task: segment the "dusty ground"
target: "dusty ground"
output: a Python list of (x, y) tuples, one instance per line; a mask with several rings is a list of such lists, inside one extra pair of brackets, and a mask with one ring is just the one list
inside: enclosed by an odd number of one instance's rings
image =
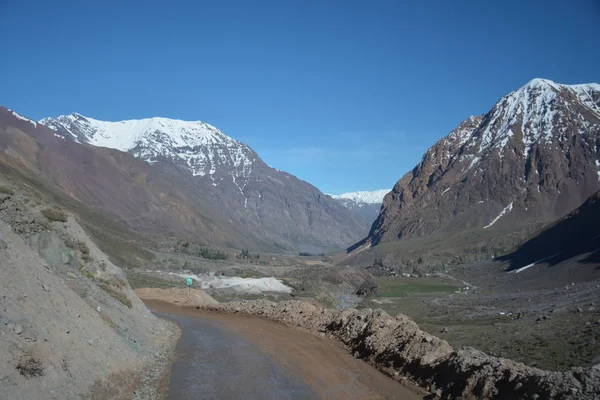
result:
[[(217, 330), (215, 334), (222, 337), (223, 342), (227, 341), (231, 331), (238, 335), (233, 346), (240, 351), (239, 355), (232, 354), (228, 357), (236, 361), (236, 368), (227, 367), (225, 363), (210, 361), (212, 369), (201, 375), (202, 365), (196, 365), (184, 369), (196, 371), (196, 375), (187, 377), (187, 382), (198, 380), (196, 384), (209, 397), (214, 394), (221, 398), (308, 398), (339, 399), (415, 399), (422, 398), (416, 392), (385, 376), (368, 365), (350, 356), (347, 351), (332, 341), (261, 319), (201, 312), (154, 301), (147, 301), (151, 307), (174, 318), (185, 315), (185, 320), (179, 321), (183, 327), (182, 340), (189, 340), (185, 347), (185, 363), (192, 363), (198, 361), (188, 355), (196, 349), (190, 348), (193, 340), (185, 338), (187, 334), (185, 326), (195, 320), (194, 331), (206, 331), (200, 345), (208, 345), (212, 348), (220, 348), (223, 344), (205, 342), (212, 331)], [(256, 354), (247, 354), (243, 344), (246, 340), (277, 365), (275, 371), (272, 366), (263, 371), (266, 360), (256, 358)], [(183, 386), (169, 389), (170, 398), (177, 398), (176, 394), (189, 394)], [(263, 392), (260, 397), (253, 397), (260, 393), (255, 386), (257, 380), (264, 382), (261, 389), (272, 388)], [(173, 370), (172, 382), (185, 382)], [(269, 382), (274, 379), (283, 379), (279, 384), (272, 387)], [(226, 381), (234, 376), (237, 378), (234, 386)], [(254, 361), (253, 365), (245, 365), (248, 361), (244, 356)], [(311, 390), (302, 389), (301, 385), (308, 385)], [(291, 376), (298, 383), (289, 382)], [(278, 367), (287, 372), (280, 374)], [(262, 372), (269, 374), (260, 379)], [(223, 366), (223, 371), (213, 371)], [(246, 367), (254, 372), (246, 373)], [(288, 391), (290, 386), (296, 393)], [(215, 378), (213, 383), (211, 377)]]

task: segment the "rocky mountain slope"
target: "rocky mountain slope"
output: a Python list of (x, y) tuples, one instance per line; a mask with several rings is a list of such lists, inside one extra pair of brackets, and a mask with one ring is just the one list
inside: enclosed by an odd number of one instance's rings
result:
[(600, 245), (600, 190), (591, 196), (579, 207), (564, 217), (545, 227), (530, 237), (512, 253), (500, 259), (511, 261), (511, 269), (542, 262), (553, 265), (579, 255), (589, 253), (583, 262), (596, 264), (600, 263), (599, 251)]
[(369, 191), (361, 191), (345, 193), (338, 195), (329, 195), (334, 199), (369, 223), (369, 225), (373, 223), (379, 214), (379, 213), (384, 196), (391, 190), (387, 189), (381, 189), (383, 190)]
[(0, 108), (0, 148), (11, 164), (40, 170), (72, 197), (94, 206), (107, 215), (118, 219), (137, 231), (157, 235), (174, 235), (201, 240), (225, 247), (245, 247), (257, 250), (294, 251), (304, 244), (334, 248), (343, 247), (363, 236), (368, 229), (367, 224), (311, 185), (291, 175), (268, 166), (247, 146), (227, 136), (208, 124), (156, 118), (112, 123), (94, 120), (77, 114), (34, 122), (4, 108)]
[(538, 223), (550, 222), (567, 214), (600, 188), (600, 84), (564, 85), (543, 79), (534, 79), (521, 88), (503, 97), (486, 115), (469, 117), (447, 136), (430, 148), (417, 166), (398, 181), (391, 192), (384, 199), (382, 209), (366, 240), (360, 243), (375, 245), (396, 240), (442, 233), (472, 230), (503, 232), (512, 231)]

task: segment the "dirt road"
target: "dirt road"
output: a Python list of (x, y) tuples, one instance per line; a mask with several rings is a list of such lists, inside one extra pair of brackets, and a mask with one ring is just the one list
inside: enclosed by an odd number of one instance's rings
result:
[(166, 399), (338, 399), (417, 399), (422, 398), (411, 390), (390, 379), (366, 364), (353, 358), (337, 344), (321, 338), (261, 319), (203, 313), (154, 301), (146, 302), (158, 316), (172, 320), (180, 325), (182, 332), (166, 395)]

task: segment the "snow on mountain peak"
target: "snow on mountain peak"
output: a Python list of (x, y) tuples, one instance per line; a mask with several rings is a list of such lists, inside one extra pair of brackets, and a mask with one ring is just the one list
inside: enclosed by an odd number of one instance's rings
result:
[(128, 152), (150, 163), (156, 162), (160, 157), (187, 165), (194, 175), (215, 174), (217, 165), (225, 166), (232, 171), (234, 176), (246, 176), (250, 173), (252, 164), (256, 159), (255, 153), (246, 145), (226, 135), (215, 127), (201, 121), (185, 121), (160, 117), (112, 122), (98, 120), (75, 113), (69, 115), (43, 119), (39, 122), (58, 132), (69, 136), (76, 141), (102, 147), (106, 147)]
[(525, 147), (524, 155), (527, 155), (532, 145), (542, 140), (547, 143), (551, 142), (555, 133), (564, 134), (561, 127), (567, 125), (562, 122), (564, 106), (559, 101), (559, 96), (574, 96), (584, 106), (600, 116), (600, 108), (593, 97), (595, 91), (597, 96), (598, 84), (568, 85), (559, 84), (547, 79), (535, 78), (524, 86), (502, 98), (487, 115), (482, 125), (481, 138), (479, 153), (488, 148), (503, 149), (513, 135), (515, 127), (520, 127)]
[(542, 78), (534, 78), (526, 84), (522, 89), (529, 88), (550, 87), (555, 89), (558, 90), (560, 89), (560, 85), (550, 80)]
[(346, 199), (351, 200), (357, 203), (362, 203), (375, 204), (382, 203), (384, 196), (392, 190), (390, 189), (380, 189), (382, 190), (368, 191), (361, 191), (345, 193), (337, 195), (329, 195), (335, 199)]

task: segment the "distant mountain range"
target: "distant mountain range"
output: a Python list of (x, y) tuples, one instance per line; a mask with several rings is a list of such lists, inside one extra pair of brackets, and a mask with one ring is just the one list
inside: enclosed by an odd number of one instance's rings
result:
[[(382, 243), (434, 235), (454, 235), (458, 232), (479, 231), (469, 242), (551, 222), (565, 215), (581, 204), (593, 193), (600, 189), (600, 84), (565, 85), (544, 79), (534, 79), (524, 86), (500, 99), (487, 114), (469, 117), (447, 136), (428, 149), (419, 164), (400, 179), (384, 200), (381, 211), (366, 239), (351, 248), (361, 250)], [(455, 242), (452, 249), (453, 256), (460, 252)], [(487, 246), (494, 245), (491, 238)]]
[(350, 210), (355, 213), (371, 225), (374, 222), (379, 214), (380, 209), (385, 195), (390, 192), (390, 189), (381, 189), (383, 190), (367, 191), (361, 191), (345, 193), (338, 195), (329, 195)]
[(303, 246), (315, 248), (343, 248), (366, 234), (369, 225), (313, 186), (289, 174), (267, 166), (250, 147), (226, 135), (211, 125), (198, 121), (184, 121), (161, 118), (112, 122), (101, 121), (76, 114), (43, 119), (36, 123), (5, 108), (0, 109), (0, 160), (14, 168), (37, 171), (70, 195), (141, 232), (156, 235), (175, 235), (228, 247), (245, 247), (256, 250), (294, 252)]

